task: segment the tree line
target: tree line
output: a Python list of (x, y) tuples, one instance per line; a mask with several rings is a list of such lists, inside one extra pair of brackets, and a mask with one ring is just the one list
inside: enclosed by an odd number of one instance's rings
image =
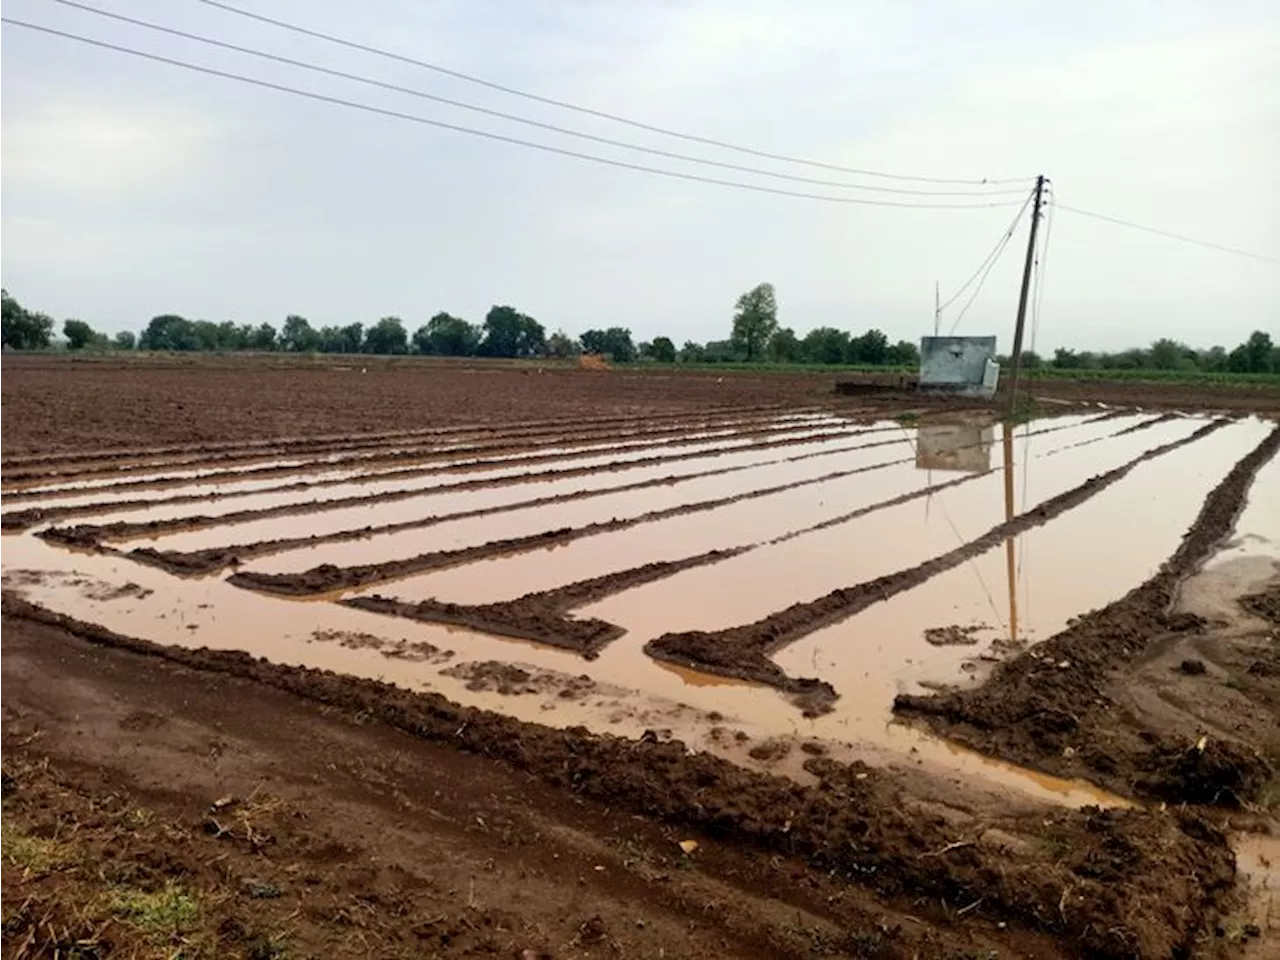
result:
[[(513, 358), (569, 358), (585, 353), (602, 355), (614, 363), (766, 363), (917, 367), (920, 359), (917, 344), (904, 340), (893, 343), (877, 328), (858, 335), (832, 326), (816, 327), (800, 337), (792, 328), (780, 326), (774, 286), (765, 282), (737, 299), (729, 337), (704, 343), (687, 340), (679, 348), (669, 336), (636, 343), (629, 328), (619, 326), (586, 330), (577, 339), (559, 330), (548, 335), (539, 321), (506, 305), (493, 305), (480, 325), (442, 311), (411, 333), (401, 318), (389, 315), (366, 327), (363, 323), (315, 327), (304, 317), (290, 314), (278, 330), (269, 323), (245, 324), (191, 320), (172, 313), (153, 317), (139, 335), (126, 330), (109, 337), (79, 319), (66, 319), (61, 330), (68, 350), (246, 351)], [(1280, 351), (1266, 332), (1258, 331), (1231, 351), (1219, 346), (1200, 351), (1168, 338), (1155, 341), (1151, 346), (1112, 353), (1058, 349), (1048, 361), (1032, 352), (1024, 353), (1024, 367), (1082, 370), (1142, 369), (1256, 373), (1280, 373)], [(5, 291), (3, 295), (3, 346), (9, 350), (48, 350), (54, 343), (56, 321), (46, 314), (26, 309)]]

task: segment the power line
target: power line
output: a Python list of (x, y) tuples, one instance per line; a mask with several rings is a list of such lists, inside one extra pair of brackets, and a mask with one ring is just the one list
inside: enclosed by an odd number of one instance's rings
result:
[(1008, 243), (1022, 217), (1030, 204), (1032, 195), (1028, 193), (1026, 199), (1006, 231), (993, 249), (974, 272), (951, 297), (937, 307), (939, 312), (949, 306), (960, 297), (983, 271), (991, 260), (999, 254), (1004, 245)]
[(8, 17), (0, 17), (0, 22), (204, 74), (224, 78), (313, 100), (398, 119), (610, 166), (672, 178), (746, 190), (759, 193), (845, 204), (913, 209), (979, 209), (1013, 206), (1017, 201), (1004, 201), (969, 203), (920, 203), (813, 194), (653, 167), (594, 155), (459, 125), (314, 92), (163, 56)]
[(1083, 216), (1122, 226), (1218, 251), (1237, 255), (1264, 262), (1280, 263), (1280, 257), (1256, 253), (1159, 229), (1103, 214), (1084, 210), (1055, 202), (1060, 209)]
[(150, 30), (306, 70), (387, 90), (589, 141), (680, 161), (806, 184), (879, 193), (928, 196), (986, 197), (1021, 194), (1021, 188), (983, 191), (927, 190), (859, 184), (776, 172), (754, 167), (678, 153), (592, 134), (555, 125), (414, 89), (232, 43), (100, 9), (72, 0), (49, 0), (61, 5)]
[(959, 179), (904, 175), (849, 167), (773, 153), (702, 136), (680, 132), (620, 116), (615, 114), (535, 94), (431, 63), (263, 15), (216, 0), (195, 0), (224, 11), (328, 42), (426, 69), (460, 80), (533, 101), (612, 121), (650, 132), (772, 160), (859, 175), (906, 181), (978, 186), (1027, 183), (1031, 178)]
[(976, 301), (984, 285), (1000, 256), (1007, 247), (1023, 214), (1031, 200), (1030, 195), (1023, 205), (1014, 221), (999, 241), (985, 262), (985, 266), (980, 268), (981, 275), (974, 290), (956, 316), (949, 330), (949, 335), (954, 333), (960, 322)]

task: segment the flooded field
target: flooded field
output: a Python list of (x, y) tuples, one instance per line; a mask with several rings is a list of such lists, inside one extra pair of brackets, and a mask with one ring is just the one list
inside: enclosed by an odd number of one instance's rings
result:
[[(972, 686), (1000, 659), (1061, 630), (1074, 617), (1115, 600), (1151, 576), (1180, 541), (1208, 492), (1274, 428), (1263, 420), (1133, 412), (1070, 414), (1007, 427), (981, 415), (856, 421), (818, 410), (723, 413), (510, 424), (498, 431), (464, 427), (282, 442), (259, 441), (20, 458), (5, 466), (4, 584), (52, 610), (161, 643), (229, 649), (435, 691), (527, 719), (632, 734), (659, 727), (710, 749), (728, 749), (726, 730), (745, 731), (753, 740), (802, 732), (855, 753), (916, 757), (1083, 802), (1100, 798), (1087, 788), (1009, 768), (891, 721), (895, 695)], [(1233, 547), (1276, 540), (1273, 511), (1252, 504)], [(1274, 464), (1257, 483), (1275, 487)]]

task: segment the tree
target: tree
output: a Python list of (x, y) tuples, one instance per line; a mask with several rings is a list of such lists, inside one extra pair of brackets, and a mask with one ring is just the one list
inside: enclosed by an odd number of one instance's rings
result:
[(420, 354), (442, 356), (471, 356), (476, 353), (481, 339), (481, 332), (476, 326), (463, 319), (441, 311), (435, 315), (414, 333), (413, 339), (415, 351)]
[(777, 307), (774, 286), (769, 283), (762, 283), (741, 296), (736, 303), (731, 339), (744, 354), (747, 361), (761, 360), (766, 345), (777, 328)]
[(190, 351), (199, 349), (200, 345), (192, 322), (178, 315), (159, 315), (151, 319), (142, 334), (138, 344), (141, 349), (161, 351)]
[(98, 337), (92, 327), (86, 322), (75, 319), (69, 319), (64, 322), (63, 333), (68, 343), (68, 350), (82, 350), (93, 344)]
[(845, 361), (850, 340), (848, 333), (831, 327), (818, 327), (809, 331), (801, 342), (802, 353), (805, 363), (839, 364)]
[(115, 349), (120, 350), (133, 350), (136, 346), (137, 339), (134, 333), (126, 330), (127, 331), (119, 331), (116, 335), (113, 342)]
[(1175, 370), (1179, 368), (1183, 358), (1189, 351), (1185, 345), (1168, 338), (1161, 338), (1152, 343), (1148, 355), (1148, 362), (1152, 368), (1162, 370)]
[(859, 364), (882, 365), (886, 363), (889, 346), (887, 336), (881, 331), (873, 328), (861, 336), (850, 339), (845, 359), (849, 363)]
[(54, 320), (46, 314), (26, 310), (5, 291), (0, 290), (0, 340), (4, 346), (14, 349), (44, 349), (48, 347), (54, 330)]
[(484, 322), (484, 335), (479, 351), (483, 356), (512, 358), (537, 356), (546, 353), (545, 331), (540, 323), (508, 306), (495, 305), (489, 311)]
[(311, 352), (317, 350), (320, 344), (320, 336), (311, 326), (307, 319), (298, 315), (289, 315), (286, 319), (279, 337), (279, 344), (281, 349), (290, 352)]
[(580, 339), (584, 352), (603, 355), (616, 362), (622, 363), (631, 362), (636, 359), (637, 351), (632, 339), (631, 331), (627, 328), (614, 327), (604, 330), (588, 330), (583, 332)]
[(1247, 360), (1247, 371), (1255, 373), (1273, 372), (1273, 363), (1274, 348), (1271, 336), (1263, 331), (1254, 331), (1242, 346)]
[(674, 343), (670, 338), (663, 336), (654, 337), (651, 346), (652, 357), (658, 362), (663, 363), (674, 363), (676, 359), (676, 349)]
[(705, 358), (705, 348), (700, 344), (694, 341), (689, 340), (684, 343), (679, 352), (678, 358), (681, 363), (691, 363), (702, 362)]
[(581, 344), (576, 340), (570, 337), (561, 330), (558, 330), (547, 339), (547, 351), (549, 356), (563, 359), (578, 356), (582, 351)]
[(887, 364), (912, 368), (918, 368), (920, 364), (920, 352), (916, 344), (911, 341), (903, 340), (889, 348), (886, 360)]
[(277, 331), (268, 323), (264, 322), (250, 333), (247, 338), (248, 349), (260, 351), (270, 351), (276, 349)]
[(778, 328), (769, 339), (767, 350), (768, 356), (772, 361), (780, 363), (792, 363), (799, 362), (801, 358), (801, 344), (792, 328)]
[(364, 352), (374, 354), (387, 355), (404, 354), (408, 352), (408, 337), (402, 322), (399, 317), (389, 316), (381, 319), (366, 332), (364, 339)]

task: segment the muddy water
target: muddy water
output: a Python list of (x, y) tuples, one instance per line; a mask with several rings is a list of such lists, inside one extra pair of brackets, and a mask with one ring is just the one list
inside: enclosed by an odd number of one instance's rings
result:
[[(1042, 527), (1037, 527), (1014, 540), (1014, 576), (1010, 583), (1006, 551), (999, 548), (834, 626), (819, 631), (779, 652), (773, 659), (786, 670), (811, 675), (815, 672), (832, 682), (845, 699), (857, 702), (837, 709), (849, 719), (877, 725), (884, 721), (883, 704), (898, 692), (920, 692), (919, 682), (972, 684), (980, 671), (966, 672), (963, 665), (999, 639), (1033, 643), (1061, 631), (1071, 617), (1111, 602), (1149, 577), (1176, 548), (1207, 495), (1234, 463), (1266, 435), (1268, 426), (1255, 423), (1233, 425), (1179, 450), (1139, 465), (1128, 477)], [(924, 640), (925, 629), (950, 625), (984, 625), (975, 646), (933, 647)], [(1090, 546), (1105, 542), (1105, 550)]]
[(271, 471), (277, 474), (315, 474), (319, 476), (358, 476), (372, 468), (451, 462), (464, 464), (496, 458), (517, 460), (569, 452), (584, 452), (601, 449), (620, 450), (645, 447), (673, 440), (724, 441), (792, 432), (816, 437), (851, 428), (846, 423), (832, 419), (820, 423), (756, 422), (735, 426), (683, 429), (673, 425), (653, 430), (632, 430), (578, 437), (572, 435), (513, 439), (487, 438), (482, 444), (476, 442), (387, 447), (376, 451), (337, 452), (315, 457), (300, 455), (237, 466), (208, 465), (170, 472), (140, 472), (123, 475), (45, 484), (38, 481), (12, 483), (9, 488), (23, 493), (23, 497), (56, 496), (115, 489), (136, 489), (143, 484), (183, 485), (196, 482), (223, 484), (235, 482), (246, 475)]
[[(826, 458), (763, 466), (740, 473), (698, 478), (674, 485), (620, 493), (438, 524), (425, 529), (377, 536), (353, 543), (327, 544), (268, 557), (246, 564), (245, 569), (292, 573), (326, 563), (349, 565), (379, 563), (409, 557), (426, 551), (451, 549), (551, 530), (637, 517), (643, 514), (819, 478), (834, 472), (885, 463), (895, 458), (891, 448), (882, 447), (864, 451), (852, 451), (837, 458)], [(854, 478), (803, 487), (819, 499), (839, 492), (840, 485)]]
[[(377, 466), (379, 457), (404, 456), (400, 464), (446, 460), (449, 452), (456, 452), (456, 463), (467, 463), (490, 455), (471, 444), (434, 444), (422, 447), (389, 447), (375, 453), (331, 454), (315, 458), (297, 457), (266, 460), (247, 465), (207, 466), (164, 472), (141, 471), (127, 475), (45, 484), (38, 481), (9, 483), (9, 489), (33, 496), (43, 495), (54, 496), (72, 492), (100, 492), (147, 483), (162, 483), (171, 486), (185, 482), (230, 483), (247, 473), (256, 473), (269, 470), (281, 473), (307, 473), (322, 477), (360, 476), (366, 469)], [(670, 435), (663, 432), (655, 437), (640, 439), (595, 440), (578, 444), (567, 441), (563, 446), (530, 444), (527, 451), (504, 454), (495, 448), (493, 454), (517, 458), (564, 449), (589, 449), (607, 445), (613, 449), (645, 445)], [(715, 430), (691, 435), (701, 440), (734, 436), (735, 430)]]
[[(299, 479), (279, 476), (228, 482), (156, 486), (105, 487), (86, 493), (72, 493), (12, 502), (15, 508), (71, 506), (103, 503), (112, 499), (129, 500), (149, 499), (162, 500), (179, 494), (219, 498), (213, 502), (225, 512), (246, 507), (235, 497), (258, 494), (264, 498), (251, 503), (255, 507), (294, 502), (301, 497), (315, 499), (400, 489), (406, 486), (431, 486), (461, 478), (483, 475), (497, 477), (568, 466), (623, 463), (651, 456), (674, 456), (695, 452), (731, 451), (770, 439), (799, 439), (804, 437), (857, 436), (868, 429), (846, 425), (838, 427), (811, 427), (784, 430), (758, 438), (700, 439), (695, 433), (672, 442), (657, 441), (643, 444), (617, 444), (605, 453), (594, 453), (599, 447), (546, 448), (521, 454), (504, 455), (495, 463), (478, 464), (474, 458), (419, 465), (373, 465), (357, 470), (319, 471), (309, 473), (302, 479), (317, 486), (312, 490), (283, 492), (273, 496), (269, 492)], [(148, 512), (148, 519), (164, 519), (192, 512), (191, 504), (157, 507)], [(443, 471), (427, 480), (413, 474), (424, 467)], [(522, 462), (534, 456), (556, 458), (534, 463)]]
[[(711, 454), (690, 459), (590, 473), (559, 480), (554, 479), (484, 488), (434, 492), (432, 487), (424, 487), (421, 496), (327, 510), (323, 508), (290, 516), (269, 518), (206, 530), (149, 538), (149, 544), (161, 549), (185, 551), (232, 544), (293, 537), (322, 535), (379, 525), (394, 524), (458, 512), (504, 507), (526, 501), (597, 491), (607, 491), (637, 483), (668, 478), (683, 484), (682, 478), (713, 470), (728, 484), (733, 475), (719, 471), (740, 470), (819, 452), (853, 450), (865, 445), (875, 450), (885, 450), (884, 434), (874, 434), (863, 440), (841, 438), (838, 442), (805, 443), (769, 451)], [(239, 509), (263, 509), (267, 497), (243, 500)], [(837, 461), (836, 455), (813, 458), (812, 465)], [(573, 469), (575, 461), (554, 465), (556, 470)], [(404, 492), (414, 491), (413, 486), (405, 485)]]
[[(361, 592), (392, 594), (404, 600), (438, 599), (462, 603), (480, 603), (511, 598), (646, 563), (677, 559), (712, 549), (745, 546), (769, 540), (914, 490), (956, 478), (958, 474), (914, 469), (912, 448), (914, 430), (903, 435), (908, 442), (905, 463), (826, 484), (811, 486), (725, 506), (710, 512), (688, 514), (578, 541), (556, 548), (553, 555), (543, 551), (510, 556), (407, 579), (392, 586), (371, 587)], [(1042, 438), (1052, 450), (1085, 434), (1073, 430)]]
[[(667, 728), (694, 748), (735, 756), (713, 732), (717, 727), (743, 731), (754, 740), (801, 732), (797, 714), (770, 690), (742, 685), (689, 685), (676, 673), (645, 659), (638, 669), (589, 663), (563, 651), (371, 614), (326, 603), (291, 603), (239, 590), (220, 580), (176, 580), (156, 570), (104, 555), (68, 555), (28, 535), (10, 539), (4, 557), (5, 571), (49, 571), (48, 582), (23, 588), (24, 596), (49, 608), (131, 635), (162, 643), (248, 651), (285, 664), (300, 664), (439, 692), (460, 703), (493, 709), (527, 720), (563, 727), (579, 724), (633, 738), (649, 728)], [(1031, 798), (1076, 805), (1117, 800), (1087, 785), (1055, 780), (942, 744), (911, 730), (886, 728), (884, 737), (854, 745), (836, 742), (834, 756), (883, 764), (935, 765), (955, 775), (1001, 786)], [(354, 649), (313, 640), (315, 631), (347, 631), (372, 635), (388, 642), (424, 642), (455, 653), (449, 663), (491, 659), (513, 661), (574, 677), (587, 671), (602, 686), (601, 695), (579, 701), (553, 697), (508, 697), (468, 689), (465, 680), (441, 675), (442, 664), (389, 659), (375, 649)], [(94, 600), (65, 576), (70, 573), (116, 587), (131, 582), (154, 593), (115, 600)]]
[[(994, 472), (971, 483), (736, 557), (714, 566), (690, 570), (618, 596), (583, 611), (624, 625), (644, 640), (670, 630), (713, 630), (755, 620), (797, 602), (810, 600), (837, 588), (863, 582), (915, 565), (978, 536), (1005, 519), (1003, 474)], [(1043, 460), (1031, 460), (1025, 473), (1028, 505), (1033, 505), (1065, 491), (1098, 474), (1128, 462), (1146, 450), (1193, 433), (1198, 424), (1177, 422), (1081, 448), (1079, 457), (1066, 454)], [(1014, 440), (1015, 471), (1019, 471), (1027, 451), (1043, 438), (1033, 437)]]
[(1209, 567), (1241, 557), (1261, 557), (1280, 562), (1280, 457), (1275, 457), (1259, 471), (1250, 490), (1245, 507), (1238, 520), (1232, 537), (1209, 565)]
[[(765, 511), (780, 508), (771, 498), (789, 493), (776, 488), (818, 479), (834, 472), (833, 467), (847, 470), (885, 462), (887, 446), (870, 450), (850, 452), (833, 463), (825, 458), (766, 466), (741, 474), (701, 478), (673, 487), (644, 490), (490, 516), (450, 522), (422, 529), (371, 537), (352, 544), (326, 544), (269, 557), (248, 564), (247, 569), (276, 573), (301, 571), (322, 564), (349, 565), (381, 563), (405, 558), (427, 551), (452, 549), (555, 529), (573, 528), (620, 519), (633, 519), (649, 512), (769, 490), (758, 509)], [(803, 486), (801, 496), (821, 507), (844, 491), (860, 489), (858, 475)], [(913, 453), (904, 434), (905, 453)]]
[(1280, 837), (1254, 834), (1233, 836), (1232, 844), (1236, 857), (1236, 864), (1247, 899), (1242, 909), (1238, 924), (1253, 923), (1261, 929), (1261, 935), (1246, 944), (1242, 952), (1244, 957), (1265, 960), (1277, 957), (1276, 949), (1280, 942)]
[[(588, 663), (563, 651), (387, 617), (325, 603), (290, 602), (233, 588), (220, 579), (180, 580), (118, 558), (66, 553), (26, 535), (5, 540), (5, 573), (24, 568), (60, 572), (76, 570), (116, 586), (131, 581), (155, 592), (148, 596), (96, 601), (64, 577), (26, 588), (30, 598), (53, 609), (160, 642), (247, 650), (281, 662), (305, 664), (442, 692), (456, 700), (555, 725), (580, 724), (633, 736), (648, 728), (669, 728), (695, 747), (722, 752), (727, 748), (710, 733), (716, 724), (742, 730), (753, 738), (814, 732), (875, 763), (922, 764), (1006, 786), (1037, 797), (1071, 803), (1108, 802), (1112, 799), (1086, 788), (1030, 774), (957, 749), (901, 727), (885, 724), (892, 684), (878, 703), (879, 721), (870, 723), (855, 710), (867, 697), (835, 680), (844, 695), (835, 714), (814, 725), (770, 689), (744, 684), (703, 682), (706, 678), (660, 666), (640, 652), (642, 625), (681, 628), (700, 602), (719, 603), (717, 596), (684, 595), (684, 599), (636, 616), (637, 632), (615, 643), (600, 660)], [(847, 456), (900, 453), (912, 462), (869, 473), (583, 541), (562, 549), (473, 567), (417, 579), (445, 598), (480, 601), (498, 599), (654, 559), (732, 545), (745, 537), (771, 536), (959, 474), (915, 467), (914, 450), (906, 443)], [(505, 697), (465, 689), (465, 681), (439, 675), (441, 665), (389, 659), (377, 651), (309, 641), (315, 630), (344, 630), (372, 634), (390, 641), (421, 641), (458, 652), (453, 661), (485, 659), (514, 660), (571, 675), (586, 673), (620, 691), (578, 702), (546, 697)], [(1085, 450), (1118, 448), (1108, 461), (1173, 438), (1153, 431), (1098, 442)], [(1041, 439), (1047, 449), (1118, 428), (1116, 423), (1069, 428)], [(981, 476), (958, 490), (1000, 488), (999, 474)], [(848, 464), (835, 458), (818, 458), (814, 477)], [(844, 563), (846, 546), (828, 545), (827, 563)], [(1032, 482), (1029, 495), (1034, 501), (1067, 480), (1058, 479), (1042, 489)], [(802, 463), (770, 466), (778, 476), (791, 477)], [(1088, 475), (1106, 468), (1095, 458), (1074, 470)], [(1073, 460), (1071, 453), (1052, 458), (1055, 475)], [(881, 549), (883, 534), (864, 540), (866, 554)], [(795, 588), (789, 569), (777, 567), (776, 577)], [(1033, 437), (1014, 446), (1037, 455)], [(846, 541), (861, 529), (857, 522), (843, 529)], [(495, 535), (512, 537), (511, 525), (503, 523)], [(725, 496), (722, 482), (707, 495)], [(645, 593), (643, 587), (615, 600)], [(339, 563), (360, 562), (339, 554)]]

